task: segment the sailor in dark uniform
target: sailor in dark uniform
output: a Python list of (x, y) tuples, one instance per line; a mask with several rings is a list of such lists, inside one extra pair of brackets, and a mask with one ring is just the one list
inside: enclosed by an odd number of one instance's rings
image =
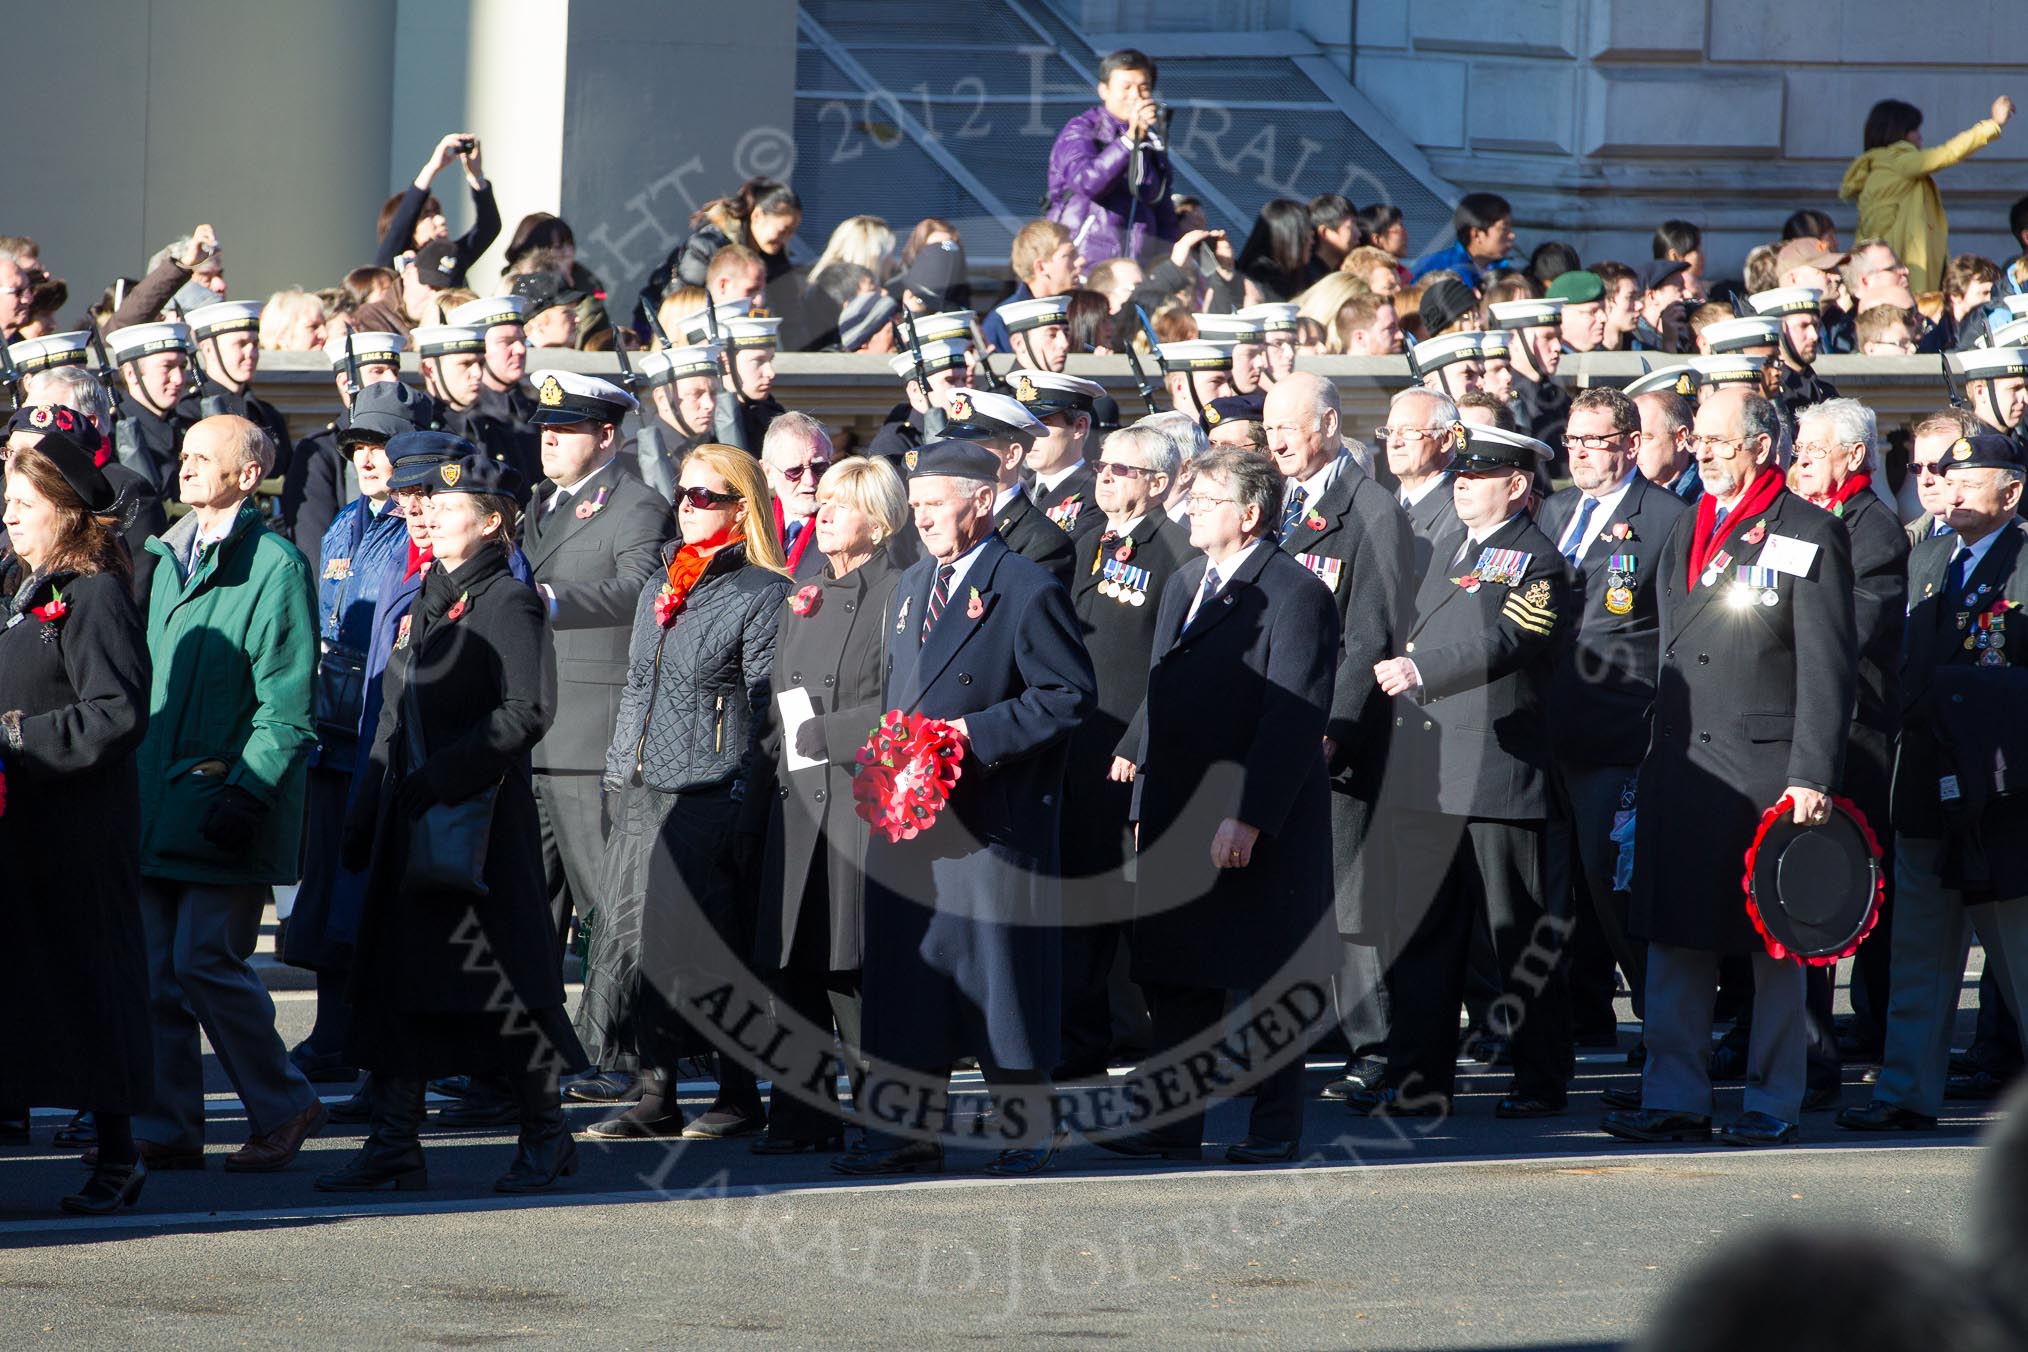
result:
[(1440, 335), (1415, 344), (1408, 352), (1409, 370), (1422, 388), (1454, 402), (1481, 389), (1487, 348), (1482, 333), (1468, 331)]
[(183, 433), (189, 424), (177, 411), (177, 405), (189, 385), (190, 365), (194, 351), (189, 328), (181, 322), (165, 321), (126, 326), (107, 337), (112, 359), (120, 370), (125, 388), (118, 396), (113, 442), (119, 462), (144, 477), (157, 495), (173, 492), (177, 482)]
[(282, 518), (310, 565), (312, 577), (321, 576), (319, 551), (322, 539), (340, 509), (360, 495), (349, 453), (340, 445), (340, 435), (353, 403), (355, 378), (360, 387), (400, 379), (400, 360), (407, 341), (393, 332), (354, 332), (325, 346), (343, 407), (338, 416), (297, 444), (284, 485), (281, 503)]
[(1068, 587), (1074, 560), (1071, 539), (1028, 496), (1018, 473), (1029, 448), (1045, 426), (1016, 399), (986, 391), (958, 391), (950, 400), (951, 424), (944, 432), (944, 439), (970, 441), (991, 451), (1000, 463), (993, 509), (995, 528), (1010, 549), (1042, 565)]
[[(636, 364), (643, 404), (640, 414), (643, 428), (642, 443), (653, 442), (668, 473), (671, 491), (664, 495), (673, 498), (673, 486), (682, 462), (692, 448), (710, 440), (713, 411), (722, 390), (722, 346), (705, 342), (699, 345), (668, 348), (642, 356)], [(645, 449), (637, 450), (644, 482), (660, 489)]]
[(898, 407), (888, 421), (865, 448), (868, 455), (887, 457), (901, 471), (903, 454), (925, 443), (925, 420), (933, 408), (942, 419), (950, 419), (952, 395), (972, 389), (970, 354), (973, 346), (968, 338), (950, 337), (931, 339), (926, 337), (920, 340), (921, 373), (916, 370), (916, 352), (907, 350), (889, 359), (889, 365), (904, 382), (906, 402)]
[(482, 390), (486, 332), (474, 326), (429, 325), (416, 327), (410, 335), (427, 391), (436, 402), (435, 430), (444, 431), (467, 441), (494, 462), (514, 465), (524, 484), (534, 482), (527, 468), (514, 462), (520, 444), (505, 426), (479, 413), (479, 397)]
[(2019, 446), (2023, 440), (2022, 427), (2024, 413), (2028, 413), (2028, 348), (2001, 347), (1967, 350), (1952, 356), (1964, 381), (1966, 397), (1972, 412), (1987, 429), (2012, 437)]
[(1293, 372), (1296, 353), (1296, 337), (1300, 324), (1300, 306), (1292, 302), (1264, 302), (1238, 311), (1239, 316), (1260, 322), (1266, 365), (1264, 384), (1270, 386)]
[(1514, 334), (1509, 347), (1514, 399), (1520, 406), (1518, 420), (1523, 431), (1553, 448), (1562, 446), (1563, 429), (1568, 415), (1570, 396), (1555, 380), (1562, 353), (1561, 317), (1564, 301), (1542, 298), (1493, 303), (1489, 308), (1491, 325)]
[(1096, 473), (1085, 457), (1097, 416), (1097, 401), (1105, 396), (1103, 388), (1094, 381), (1057, 372), (1017, 369), (1008, 374), (1017, 400), (1045, 425), (1028, 453), (1023, 476), (1031, 495), (1054, 524), (1075, 538), (1100, 527), (1102, 514), (1095, 505)]
[(258, 329), (264, 301), (226, 301), (191, 309), (185, 316), (196, 350), (199, 367), (194, 387), (187, 385), (176, 414), (186, 424), (224, 412), (246, 417), (267, 433), (277, 453), (270, 477), (285, 477), (293, 446), (286, 418), (274, 406), (250, 393), (260, 356)]
[(721, 359), (726, 382), (737, 402), (739, 446), (758, 457), (768, 425), (786, 409), (772, 395), (775, 378), (774, 361), (779, 342), (780, 318), (747, 316), (724, 320), (720, 326), (726, 346)]
[(1165, 386), (1171, 402), (1171, 409), (1202, 423), (1206, 409), (1212, 401), (1237, 393), (1233, 381), (1233, 348), (1229, 342), (1196, 339), (1161, 344), (1158, 352)]
[(1791, 286), (1755, 293), (1748, 298), (1757, 316), (1776, 319), (1778, 325), (1775, 357), (1779, 370), (1780, 388), (1774, 397), (1791, 419), (1804, 407), (1838, 397), (1837, 389), (1814, 372), (1814, 362), (1823, 348), (1823, 326), (1820, 291), (1810, 287)]
[(522, 472), (522, 484), (531, 484), (540, 478), (540, 433), (533, 420), (537, 405), (535, 395), (526, 380), (528, 343), (524, 327), (528, 304), (521, 296), (490, 296), (458, 306), (444, 318), (453, 326), (478, 328), (485, 334), (481, 385), (476, 411), (478, 416), (493, 423), (511, 447), (509, 462)]

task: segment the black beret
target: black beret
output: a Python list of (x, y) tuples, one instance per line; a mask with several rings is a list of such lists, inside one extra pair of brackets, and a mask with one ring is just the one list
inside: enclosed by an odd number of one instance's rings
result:
[(1000, 458), (988, 449), (971, 441), (953, 439), (931, 443), (907, 452), (903, 457), (910, 478), (945, 476), (991, 482), (997, 479), (1000, 467)]

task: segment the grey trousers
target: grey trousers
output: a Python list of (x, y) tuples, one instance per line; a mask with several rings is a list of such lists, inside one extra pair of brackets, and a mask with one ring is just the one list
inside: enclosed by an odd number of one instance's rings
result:
[(1974, 905), (1964, 905), (1957, 891), (1944, 886), (1938, 871), (1940, 841), (1899, 836), (1896, 843), (1896, 885), (1885, 1046), (1875, 1097), (1911, 1111), (1936, 1117), (1942, 1109), (1950, 1046), (1972, 933), (1976, 931), (1985, 949), (1987, 964), (2018, 1011), (2028, 1005), (2028, 902), (2021, 899)]
[(134, 1135), (151, 1143), (178, 1148), (200, 1148), (206, 1139), (201, 1034), (208, 1039), (248, 1113), (250, 1135), (268, 1134), (310, 1107), (318, 1096), (291, 1060), (275, 1026), (274, 1002), (249, 964), (269, 887), (257, 885), (208, 885), (144, 878), (140, 898), (149, 969), (149, 999), (154, 1049), (155, 1101), (148, 1111), (134, 1117)]
[[(1713, 1098), (1709, 1069), (1720, 954), (1650, 942), (1648, 947), (1645, 1034), (1647, 1050), (1642, 1089), (1643, 1108), (1713, 1116)], [(1793, 959), (1773, 959), (1763, 951), (1752, 955), (1755, 1000), (1743, 1110), (1764, 1112), (1786, 1122), (1799, 1122), (1806, 1085), (1807, 1025), (1805, 1010), (1806, 977), (1803, 964)]]
[(560, 953), (568, 941), (570, 915), (574, 906), (581, 919), (591, 914), (598, 904), (597, 887), (604, 867), (607, 832), (600, 774), (536, 772), (532, 778), (541, 821), (545, 876)]

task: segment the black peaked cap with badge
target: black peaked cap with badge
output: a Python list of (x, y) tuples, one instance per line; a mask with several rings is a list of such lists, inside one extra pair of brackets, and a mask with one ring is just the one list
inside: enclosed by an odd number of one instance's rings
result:
[(393, 466), (388, 483), (390, 491), (421, 487), (432, 487), (438, 482), (437, 467), (447, 462), (457, 462), (480, 454), (478, 448), (464, 438), (438, 430), (420, 430), (403, 433), (389, 441), (386, 449)]

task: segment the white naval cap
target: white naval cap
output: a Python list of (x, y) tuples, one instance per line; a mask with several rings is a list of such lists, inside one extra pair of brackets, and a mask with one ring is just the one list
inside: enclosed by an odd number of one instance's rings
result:
[(114, 331), (107, 339), (114, 362), (123, 363), (163, 351), (180, 351), (187, 354), (194, 350), (190, 330), (186, 324), (172, 320), (131, 325)]
[(1239, 316), (1260, 321), (1266, 334), (1293, 333), (1299, 328), (1300, 306), (1292, 302), (1267, 302), (1243, 308), (1237, 312)]
[(704, 343), (649, 352), (638, 359), (636, 366), (646, 386), (650, 388), (673, 383), (686, 377), (719, 375), (722, 344)]
[(479, 298), (461, 305), (450, 311), (446, 318), (451, 325), (476, 327), (482, 330), (501, 325), (521, 325), (526, 317), (527, 303), (522, 297), (512, 294)]
[(190, 328), (193, 339), (199, 341), (217, 334), (238, 331), (257, 330), (265, 302), (257, 300), (229, 300), (195, 308), (187, 312), (184, 317)]
[(1010, 437), (1031, 442), (1049, 429), (1017, 399), (990, 391), (968, 390), (952, 391), (947, 402), (951, 421), (943, 433), (947, 439), (975, 439), (979, 436)]
[(1713, 354), (1724, 355), (1762, 347), (1774, 348), (1779, 342), (1780, 318), (1770, 315), (1753, 315), (1716, 321), (1703, 328), (1701, 335)]
[(1095, 401), (1105, 395), (1103, 386), (1086, 378), (1061, 373), (1019, 368), (1008, 373), (1016, 399), (1038, 417), (1046, 417), (1054, 413), (1095, 411)]
[(485, 346), (485, 330), (479, 326), (447, 324), (418, 326), (411, 331), (410, 339), (419, 358), (435, 357), (456, 353), (483, 353)]
[(21, 340), (8, 346), (7, 351), (10, 362), (19, 374), (26, 376), (68, 365), (86, 365), (90, 331), (80, 330)]
[(1801, 286), (1775, 288), (1751, 294), (1747, 300), (1758, 316), (1780, 316), (1792, 313), (1821, 314), (1822, 292), (1816, 288)]
[(567, 424), (589, 421), (617, 424), (630, 412), (638, 408), (637, 399), (617, 385), (604, 379), (566, 370), (548, 369), (529, 373), (529, 379), (536, 389), (537, 407), (530, 420), (536, 425)]
[(1565, 301), (1559, 298), (1526, 298), (1490, 304), (1488, 308), (1493, 327), (1504, 330), (1510, 330), (1559, 325)]
[(1249, 316), (1243, 313), (1236, 314), (1216, 313), (1193, 313), (1192, 318), (1196, 325), (1198, 337), (1206, 341), (1233, 343), (1260, 343), (1265, 335), (1265, 320), (1259, 317)]
[[(970, 340), (954, 338), (930, 339), (925, 338), (920, 344), (924, 375), (928, 375), (966, 365), (971, 346)], [(889, 366), (901, 380), (906, 381), (916, 376), (914, 352), (905, 351), (889, 358)]]
[(347, 349), (349, 345), (353, 360), (362, 365), (371, 364), (399, 365), (401, 353), (407, 348), (407, 342), (401, 335), (387, 331), (360, 331), (350, 333), (326, 344), (325, 351), (334, 370), (344, 370), (347, 365)]
[(1007, 302), (998, 308), (998, 313), (1010, 334), (1053, 325), (1061, 325), (1067, 323), (1068, 295), (1059, 295), (1045, 298), (1033, 298)]

